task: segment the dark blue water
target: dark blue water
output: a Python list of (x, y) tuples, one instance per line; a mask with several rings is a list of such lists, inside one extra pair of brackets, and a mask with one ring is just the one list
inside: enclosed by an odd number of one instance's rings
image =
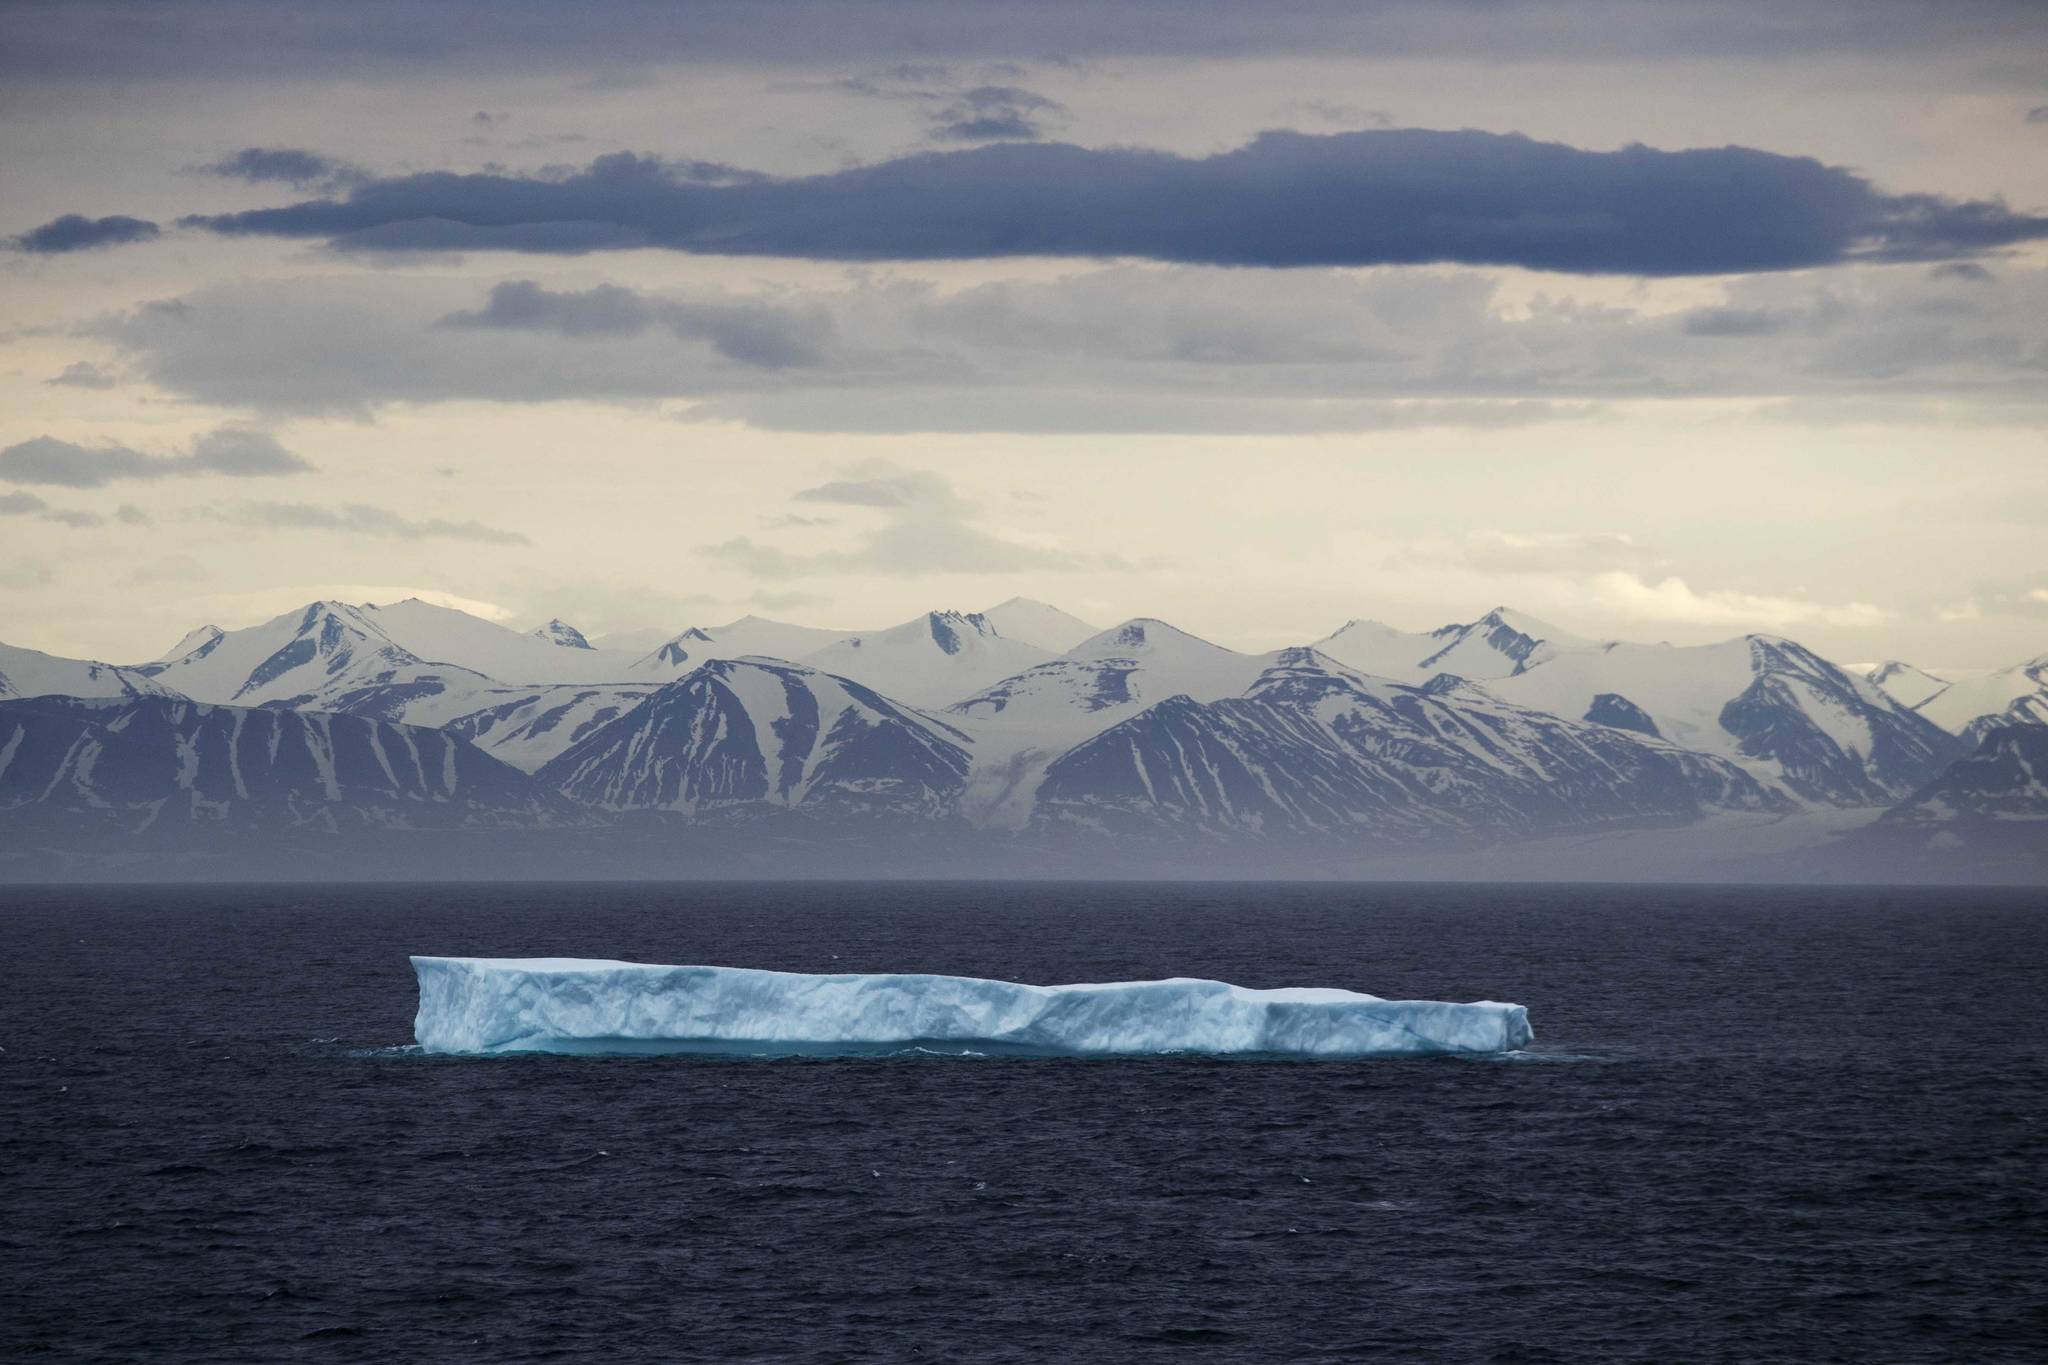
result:
[[(2048, 900), (2034, 893), (1518, 888), (760, 886), (0, 891), (0, 1357), (81, 1360), (1351, 1360), (2040, 1360), (2048, 1345), (2048, 1067), (2040, 1018), (2048, 981)], [(1051, 982), (1184, 975), (1530, 1005), (1541, 1048), (1527, 1059), (1363, 1062), (976, 1060), (433, 1059), (404, 1055), (415, 998), (406, 953), (598, 956), (810, 970), (914, 970)]]

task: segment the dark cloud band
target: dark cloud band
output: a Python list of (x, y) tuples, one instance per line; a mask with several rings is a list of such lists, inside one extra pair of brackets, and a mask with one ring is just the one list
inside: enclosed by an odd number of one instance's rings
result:
[(68, 0), (0, 6), (0, 73), (22, 80), (99, 79), (131, 74), (157, 80), (378, 72), (572, 70), (668, 63), (790, 64), (901, 61), (912, 44), (920, 59), (1218, 57), (1331, 54), (1514, 61), (1535, 58), (1717, 57), (1773, 61), (1832, 53), (1918, 53), (1970, 43), (2010, 55), (2039, 38), (2038, 0), (1857, 0), (1637, 0), (1278, 0), (1254, 6), (1234, 0), (1032, 0), (860, 0), (691, 0), (588, 0), (573, 7), (573, 23), (558, 0), (306, 0), (290, 5), (234, 0), (168, 5), (159, 0)]
[(186, 453), (156, 456), (115, 444), (86, 446), (45, 435), (0, 449), (0, 479), (20, 484), (97, 488), (118, 480), (151, 479), (179, 476), (271, 477), (312, 471), (313, 465), (287, 450), (265, 432), (224, 426), (195, 438)]
[(1848, 169), (1739, 146), (1667, 152), (1636, 145), (1604, 153), (1510, 135), (1403, 129), (1316, 135), (1274, 131), (1232, 152), (1198, 159), (1142, 150), (1017, 143), (911, 156), (826, 175), (763, 182), (709, 183), (654, 159), (618, 153), (561, 178), (432, 173), (365, 182), (345, 196), (182, 221), (217, 233), (324, 239), (359, 249), (443, 250), (492, 248), (554, 253), (646, 246), (698, 253), (863, 261), (1057, 256), (1276, 267), (1457, 263), (1567, 272), (1666, 276), (1798, 269), (1858, 258), (1942, 260), (2048, 236), (2048, 220), (1989, 202), (1882, 193)]
[(34, 254), (58, 254), (147, 241), (161, 235), (157, 223), (124, 215), (90, 218), (77, 214), (67, 214), (14, 238), (14, 244), (19, 250)]

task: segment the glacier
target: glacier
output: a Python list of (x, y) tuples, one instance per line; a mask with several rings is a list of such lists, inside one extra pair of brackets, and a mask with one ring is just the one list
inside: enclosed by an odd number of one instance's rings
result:
[(854, 1056), (919, 1051), (972, 1055), (1111, 1057), (1179, 1053), (1354, 1058), (1513, 1051), (1534, 1040), (1525, 1007), (1513, 1004), (1389, 1000), (1336, 988), (1251, 989), (1202, 978), (1043, 986), (955, 976), (908, 974), (808, 974), (716, 966), (647, 964), (574, 958), (503, 959), (413, 956), (419, 988), (415, 1040), (427, 1053), (468, 1055), (531, 1052), (580, 1054), (667, 1053), (773, 1056)]

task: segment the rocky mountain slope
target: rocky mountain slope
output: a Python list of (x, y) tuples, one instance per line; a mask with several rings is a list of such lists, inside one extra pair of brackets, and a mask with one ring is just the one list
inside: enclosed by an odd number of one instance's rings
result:
[(639, 707), (596, 729), (539, 770), (538, 780), (578, 802), (607, 811), (669, 811), (698, 816), (799, 809), (823, 816), (950, 816), (971, 764), (965, 734), (855, 683), (809, 667), (761, 660), (715, 660), (653, 693)]
[(1508, 704), (1459, 679), (1419, 688), (1365, 676), (1307, 648), (1284, 651), (1243, 696), (1208, 702), (1174, 696), (1064, 753), (1047, 768), (1034, 819), (1037, 828), (1080, 827), (1110, 834), (1180, 830), (1270, 838), (1329, 836), (1368, 841), (1533, 834), (1613, 823), (1680, 822), (1712, 809), (1762, 810), (1783, 802), (1734, 764), (1611, 727), (1582, 723)]
[(545, 825), (578, 818), (574, 809), (524, 775), (447, 732), (355, 717), (212, 705), (165, 697), (96, 700), (49, 698), (0, 702), (0, 828), (88, 827), (123, 836), (209, 828), (345, 830), (370, 828), (434, 830)]

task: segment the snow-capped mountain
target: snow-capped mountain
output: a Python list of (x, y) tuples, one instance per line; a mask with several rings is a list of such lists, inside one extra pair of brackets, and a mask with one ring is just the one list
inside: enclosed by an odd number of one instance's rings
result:
[[(633, 681), (634, 656), (577, 646), (572, 639), (519, 632), (458, 610), (409, 599), (381, 606), (319, 601), (251, 628), (225, 632), (209, 628), (187, 637), (193, 648), (139, 668), (198, 700), (237, 705), (283, 705), (303, 709), (356, 710), (343, 699), (368, 687), (441, 680), (441, 690), (480, 689), (498, 685)], [(581, 636), (555, 622), (578, 641)]]
[[(1993, 728), (1970, 754), (1952, 763), (1935, 778), (1884, 817), (1886, 824), (1927, 826), (1970, 820), (2037, 822), (2048, 837), (2048, 725), (2014, 724)], [(2044, 839), (2041, 853), (2048, 858), (2048, 839)]]
[(605, 632), (588, 638), (595, 649), (630, 653), (637, 660), (656, 650), (673, 636), (671, 631), (652, 628), (639, 628)]
[(444, 721), (422, 717), (421, 723), (432, 723), (470, 741), (493, 756), (525, 772), (535, 772), (546, 763), (599, 728), (634, 709), (659, 689), (655, 685), (594, 687), (575, 683), (526, 690), (512, 689), (464, 699), (465, 706), (483, 700), (484, 706)]
[(48, 696), (94, 698), (180, 695), (176, 690), (152, 678), (147, 672), (93, 661), (66, 658), (0, 643), (0, 699)]
[(632, 681), (633, 655), (604, 651), (574, 645), (581, 635), (558, 621), (552, 624), (576, 639), (544, 638), (538, 633), (523, 633), (467, 613), (413, 598), (396, 603), (358, 608), (362, 618), (392, 642), (424, 662), (451, 665), (505, 684), (540, 684)]
[[(1283, 841), (1310, 840), (1318, 858), (1450, 838), (1459, 849), (1552, 834), (1680, 826), (1761, 828), (1803, 803), (1835, 822), (1865, 806), (1913, 808), (1832, 845), (1827, 876), (1871, 875), (1887, 831), (1912, 830), (1912, 848), (1950, 849), (1940, 875), (1975, 876), (1969, 850), (1992, 849), (2006, 871), (2048, 866), (2048, 822), (2032, 820), (2033, 739), (2002, 739), (2006, 726), (2048, 731), (2048, 658), (1941, 687), (1917, 711), (1900, 700), (1941, 680), (1899, 664), (1854, 677), (1793, 642), (1760, 634), (1700, 647), (1589, 643), (1506, 608), (1425, 634), (1354, 621), (1329, 638), (1364, 670), (1306, 647), (1251, 655), (1143, 617), (1097, 633), (1048, 604), (1015, 598), (984, 614), (934, 612), (881, 632), (837, 632), (748, 617), (721, 628), (685, 630), (648, 656), (599, 648), (559, 619), (528, 634), (418, 600), (373, 607), (321, 601), (245, 630), (196, 629), (164, 659), (124, 669), (0, 646), (0, 693), (101, 699), (19, 704), (13, 730), (0, 730), (0, 787), (18, 800), (0, 833), (30, 831), (45, 870), (92, 847), (113, 858), (137, 830), (212, 830), (214, 867), (234, 865), (220, 831), (471, 827), (470, 796), (498, 843), (465, 836), (455, 863), (467, 872), (519, 862), (543, 872), (563, 848), (626, 867), (652, 850), (698, 862), (712, 849), (759, 867), (769, 848), (887, 829), (978, 866), (1010, 849), (1036, 869), (1088, 854), (1066, 838), (1084, 832), (1248, 842), (1292, 858)], [(408, 836), (374, 856), (448, 858), (448, 849)], [(460, 790), (428, 781), (431, 757), (453, 753)], [(358, 846), (327, 841), (327, 869), (345, 874)], [(267, 844), (284, 870), (306, 849), (295, 839)], [(517, 831), (567, 825), (561, 841), (536, 843)], [(1960, 715), (1961, 740), (1928, 716)], [(0, 842), (0, 871), (27, 865)]]
[(182, 658), (207, 646), (220, 638), (225, 633), (217, 625), (205, 624), (190, 631), (170, 650), (151, 662), (166, 663)]
[(983, 614), (934, 611), (884, 631), (852, 635), (802, 657), (802, 662), (840, 677), (853, 679), (885, 695), (921, 707), (943, 707), (1050, 657), (1046, 649), (1006, 638)]
[(0, 828), (88, 827), (131, 834), (198, 828), (322, 829), (503, 827), (577, 819), (574, 809), (524, 775), (447, 732), (344, 716), (209, 705), (166, 696), (99, 700), (44, 698), (0, 703)]
[(1978, 718), (1965, 728), (1961, 736), (1966, 752), (1974, 752), (1986, 736), (1997, 730), (2016, 725), (2048, 726), (2048, 690), (2021, 696), (2009, 704), (2005, 710)]
[[(2048, 653), (2006, 669), (1954, 681), (1918, 706), (1919, 713), (1947, 730), (1961, 735), (1980, 717), (2000, 715), (2033, 697), (2048, 700)], [(2043, 703), (2031, 703), (2018, 707), (2022, 716)]]
[(981, 613), (1005, 638), (1029, 644), (1056, 654), (1066, 652), (1098, 632), (1098, 628), (1052, 605), (1033, 599), (1014, 597)]
[[(195, 700), (218, 704), (371, 714), (395, 720), (405, 702), (449, 691), (482, 692), (499, 685), (493, 678), (443, 662), (430, 663), (393, 639), (367, 609), (336, 602), (317, 602), (257, 626), (215, 635), (178, 659), (139, 666), (136, 670)], [(556, 652), (554, 646), (528, 639), (533, 649)]]
[(1447, 673), (1481, 681), (1508, 677), (1527, 671), (1561, 652), (1594, 647), (1596, 642), (1572, 635), (1526, 614), (1498, 606), (1473, 623), (1443, 627), (1432, 634), (1443, 644), (1420, 661), (1417, 667), (1428, 675)]
[(522, 771), (532, 772), (601, 725), (634, 708), (659, 688), (658, 683), (608, 685), (568, 684), (478, 688), (453, 686), (437, 691), (406, 683), (354, 693), (336, 710), (447, 730)]
[(1507, 677), (1526, 670), (1563, 651), (1596, 647), (1594, 643), (1507, 607), (1497, 607), (1471, 623), (1445, 625), (1432, 632), (1406, 632), (1369, 619), (1354, 620), (1311, 646), (1326, 656), (1369, 675), (1420, 683), (1442, 672), (1483, 681)]
[(539, 780), (580, 803), (612, 811), (663, 810), (699, 816), (795, 809), (826, 815), (946, 816), (952, 812), (970, 764), (967, 735), (879, 695), (861, 684), (802, 665), (763, 660), (713, 660), (657, 691), (633, 711), (601, 726), (539, 770)]
[(665, 680), (680, 676), (703, 663), (719, 659), (761, 657), (794, 661), (848, 637), (851, 632), (796, 625), (749, 615), (721, 627), (690, 627), (636, 660), (630, 676)]
[(1908, 663), (1892, 660), (1878, 665), (1864, 673), (1866, 679), (1882, 689), (1895, 700), (1908, 707), (1917, 708), (1949, 685), (1948, 681)]
[(1977, 747), (1874, 823), (1850, 832), (1835, 845), (1814, 850), (1811, 859), (1824, 874), (1863, 880), (2048, 882), (2048, 725), (2017, 724), (1991, 728)]
[(1646, 719), (1660, 738), (1680, 746), (1737, 761), (1764, 782), (1806, 800), (1831, 805), (1887, 805), (1917, 788), (1956, 755), (1956, 741), (1866, 679), (1853, 676), (1790, 639), (1752, 635), (1705, 646), (1615, 644), (1554, 654), (1523, 671), (1488, 684), (1504, 699), (1572, 719), (1613, 720), (1624, 715), (1638, 732)]
[(1378, 621), (1364, 618), (1350, 620), (1333, 633), (1313, 643), (1312, 649), (1364, 674), (1417, 684), (1431, 675), (1421, 668), (1421, 661), (1445, 646), (1437, 633), (1405, 631)]
[(1158, 620), (1137, 619), (1095, 635), (1075, 646), (1069, 656), (1039, 663), (945, 709), (945, 717), (974, 737), (975, 766), (962, 805), (968, 818), (980, 824), (1020, 828), (1030, 817), (1034, 795), (1047, 764), (1075, 745), (1151, 705), (1177, 694), (1208, 700), (1241, 694), (1275, 660), (1275, 655), (1247, 655), (1213, 644)]
[(1119, 832), (1185, 831), (1273, 839), (1334, 836), (1369, 842), (1509, 832), (1521, 836), (1613, 824), (1686, 821), (1713, 809), (1762, 810), (1785, 804), (1734, 764), (1628, 732), (1509, 705), (1463, 679), (1420, 689), (1355, 672), (1309, 648), (1285, 650), (1242, 697), (1205, 702), (1178, 695), (1108, 729), (1051, 762), (1038, 793), (1035, 825)]
[(1213, 643), (1155, 618), (1135, 618), (1085, 639), (1068, 651), (1067, 658), (1087, 663), (1114, 662), (1135, 664), (1133, 677), (1142, 677), (1147, 692), (1156, 699), (1181, 691), (1201, 701), (1240, 694), (1275, 660), (1272, 654), (1247, 654)]
[(529, 633), (533, 637), (561, 647), (585, 650), (592, 650), (593, 646), (581, 631), (556, 617)]

